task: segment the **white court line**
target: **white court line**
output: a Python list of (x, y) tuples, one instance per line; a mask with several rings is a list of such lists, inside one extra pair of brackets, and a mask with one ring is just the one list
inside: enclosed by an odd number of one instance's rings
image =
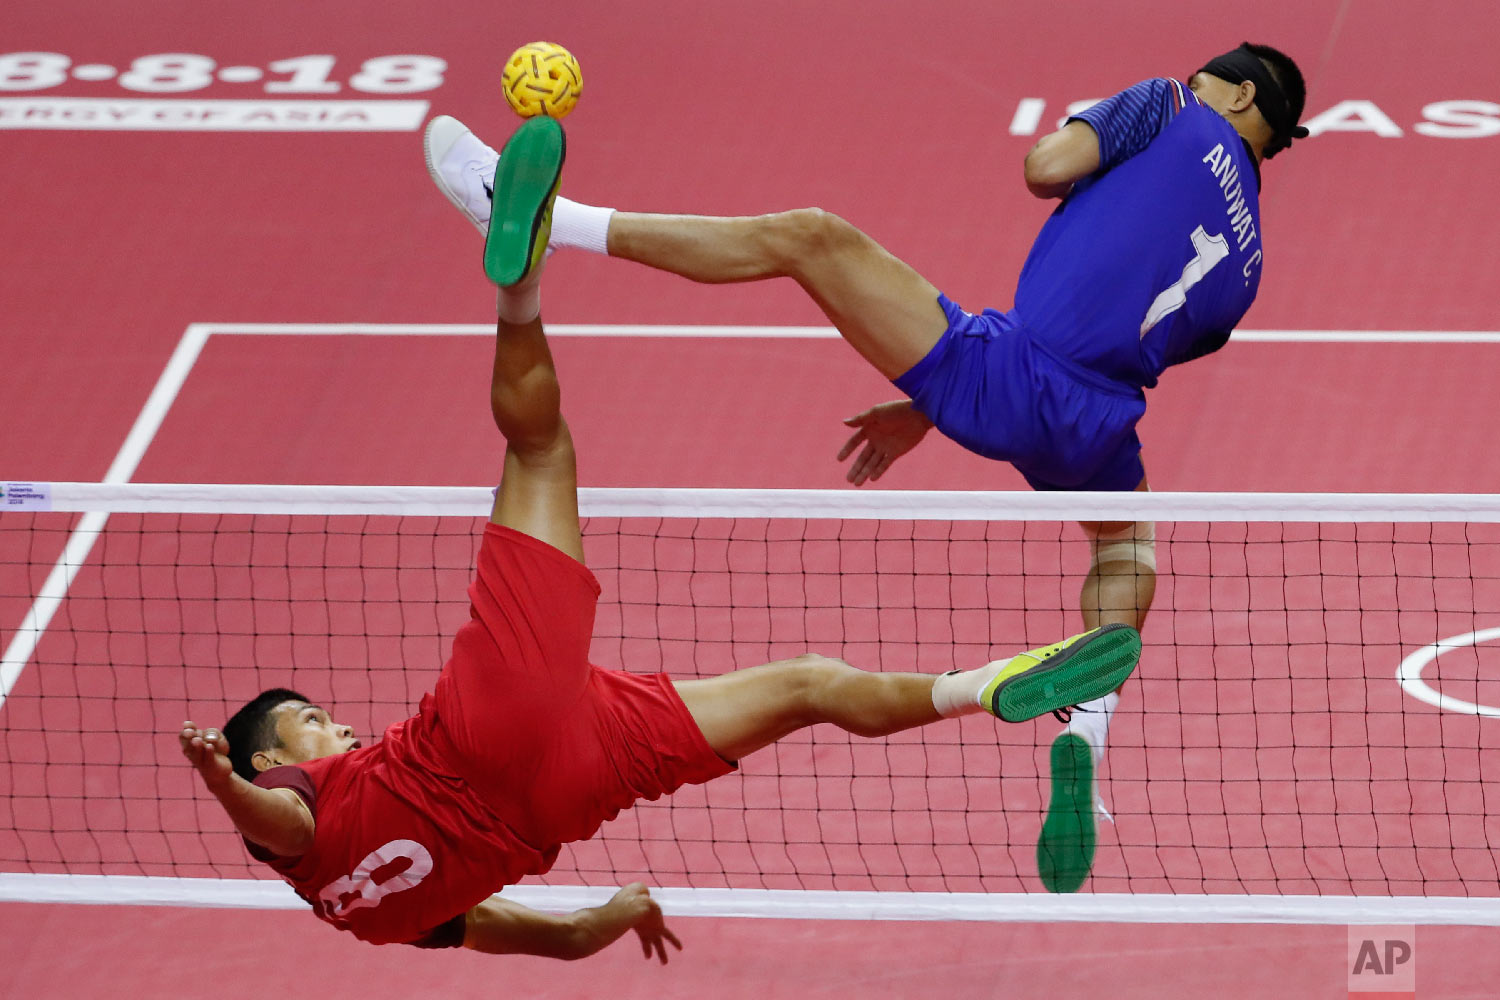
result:
[[(671, 916), (862, 920), (920, 920), (1018, 922), (1064, 921), (1158, 923), (1398, 924), (1500, 926), (1500, 899), (1466, 897), (1257, 895), (974, 893), (684, 888), (652, 887), (652, 895)], [(285, 883), (269, 880), (0, 873), (0, 902), (58, 903), (303, 910), (308, 906)], [(504, 888), (503, 896), (538, 910), (564, 912), (604, 903), (617, 890), (606, 886), (519, 885)]]
[[(838, 333), (830, 326), (577, 324), (547, 324), (546, 329), (550, 336), (608, 337), (838, 339)], [(493, 336), (494, 324), (286, 323), (199, 323), (214, 333), (244, 335), (467, 336)], [(1500, 331), (1369, 331), (1347, 330), (1237, 330), (1230, 339), (1239, 342), (1314, 343), (1500, 343)]]
[[(108, 513), (92, 512), (84, 514), (69, 536), (62, 552), (0, 660), (0, 709), (17, 682), (107, 521)], [(142, 409), (102, 480), (106, 483), (124, 483), (130, 480), (180, 390), (209, 336), (209, 328), (200, 324), (189, 324)]]

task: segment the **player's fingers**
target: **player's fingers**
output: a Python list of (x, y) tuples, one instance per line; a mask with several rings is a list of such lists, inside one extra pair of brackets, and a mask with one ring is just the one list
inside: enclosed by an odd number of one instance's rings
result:
[(862, 427), (846, 441), (839, 451), (836, 460), (841, 461), (847, 458), (866, 437), (866, 430)]
[(860, 475), (861, 465), (861, 460), (857, 458), (850, 465), (846, 471), (845, 480), (854, 485), (859, 485), (862, 481), (862, 476)]
[(867, 409), (844, 420), (844, 423), (849, 426), (861, 426), (871, 418), (875, 412), (875, 407)]
[(873, 478), (872, 472), (879, 467), (884, 455), (884, 451), (871, 442), (860, 457), (860, 471), (861, 483)]
[(849, 469), (846, 477), (848, 481), (856, 485), (861, 484), (865, 478), (865, 472), (873, 446), (867, 442), (865, 447), (855, 459)]
[(663, 925), (662, 933), (665, 938), (672, 943), (677, 950), (682, 950), (682, 944), (678, 938), (667, 928)]

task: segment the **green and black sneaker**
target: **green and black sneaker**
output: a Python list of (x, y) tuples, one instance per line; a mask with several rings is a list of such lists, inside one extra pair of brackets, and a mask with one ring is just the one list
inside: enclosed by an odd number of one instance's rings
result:
[(491, 212), (484, 253), (484, 269), (489, 280), (504, 288), (522, 281), (544, 259), (551, 227), (553, 205), (558, 191), (565, 152), (565, 137), (559, 121), (542, 115), (525, 120), (503, 147), (494, 177)]
[(1051, 646), (1019, 653), (981, 689), (981, 704), (994, 715), (1008, 722), (1022, 722), (1052, 711), (1065, 721), (1068, 708), (1102, 697), (1120, 687), (1134, 669), (1141, 655), (1140, 633), (1126, 624), (1114, 623), (1069, 638)]
[(1078, 891), (1089, 877), (1095, 854), (1097, 830), (1094, 784), (1095, 763), (1092, 749), (1084, 737), (1065, 731), (1054, 740), (1051, 750), (1051, 797), (1037, 847), (1038, 872), (1045, 887), (1053, 893), (1069, 893)]

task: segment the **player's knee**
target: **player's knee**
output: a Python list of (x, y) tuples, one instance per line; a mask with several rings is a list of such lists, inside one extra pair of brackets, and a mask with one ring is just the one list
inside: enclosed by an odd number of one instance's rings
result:
[(860, 235), (857, 229), (839, 216), (816, 207), (811, 207), (785, 212), (773, 217), (777, 222), (777, 237), (773, 242), (773, 249), (782, 273), (796, 275), (807, 261), (828, 257), (858, 244)]
[(787, 679), (794, 703), (799, 706), (799, 713), (808, 724), (823, 721), (828, 703), (837, 696), (835, 689), (852, 674), (858, 670), (841, 660), (814, 653), (807, 653), (785, 662), (789, 668)]

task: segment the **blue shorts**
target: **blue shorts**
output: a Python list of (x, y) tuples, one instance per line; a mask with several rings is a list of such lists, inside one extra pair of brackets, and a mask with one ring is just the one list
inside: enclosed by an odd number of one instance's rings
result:
[(950, 321), (947, 330), (924, 358), (894, 382), (943, 433), (974, 453), (1012, 463), (1036, 490), (1133, 491), (1145, 477), (1135, 425), (1145, 410), (1144, 393), (1057, 359), (1041, 347), (1014, 314), (987, 310), (979, 315), (969, 314), (940, 294), (938, 301)]

